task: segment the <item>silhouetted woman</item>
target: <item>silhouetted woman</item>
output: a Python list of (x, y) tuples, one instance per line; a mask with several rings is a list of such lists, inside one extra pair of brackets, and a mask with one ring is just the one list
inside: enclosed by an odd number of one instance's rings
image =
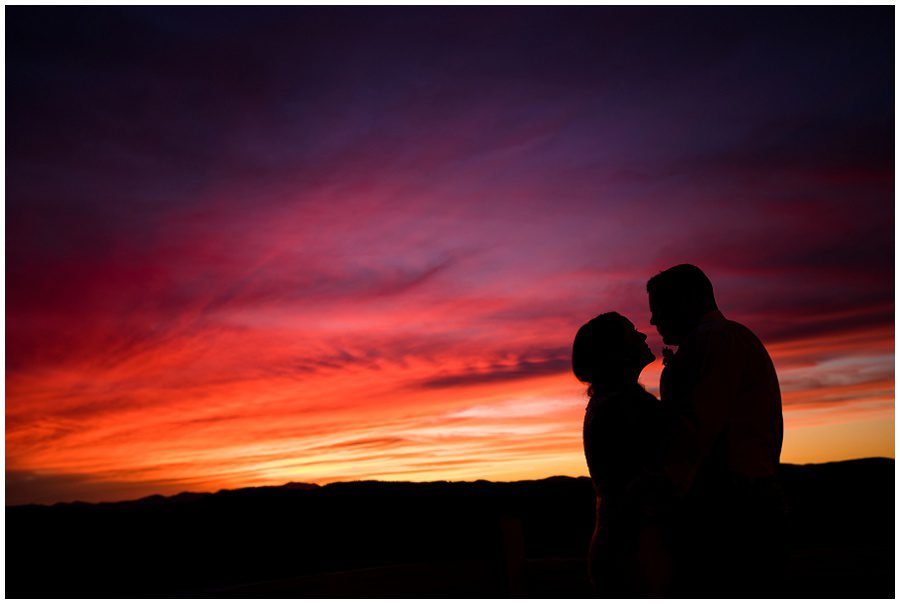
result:
[(669, 579), (669, 553), (662, 527), (639, 512), (628, 489), (643, 467), (659, 452), (666, 418), (659, 401), (638, 383), (639, 373), (656, 358), (646, 344), (646, 335), (638, 331), (630, 321), (617, 313), (609, 312), (596, 317), (580, 328), (573, 343), (572, 365), (575, 376), (581, 381), (589, 384), (588, 393), (590, 397), (584, 421), (583, 435), (586, 460), (597, 497), (597, 515), (589, 556), (591, 579), (596, 595), (625, 597), (665, 595)]

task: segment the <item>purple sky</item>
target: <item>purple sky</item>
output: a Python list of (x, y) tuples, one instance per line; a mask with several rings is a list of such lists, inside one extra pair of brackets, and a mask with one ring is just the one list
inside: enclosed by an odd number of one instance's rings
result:
[[(571, 340), (579, 325), (600, 312), (617, 309), (647, 331), (657, 355), (661, 344), (649, 324), (643, 283), (657, 271), (682, 262), (697, 263), (711, 276), (724, 313), (752, 327), (772, 350), (786, 396), (786, 453), (798, 461), (893, 453), (894, 92), (893, 8), (473, 7), (188, 8), (8, 7), (7, 21), (6, 351), (7, 497), (21, 501), (173, 489), (183, 486), (393, 476), (396, 465), (374, 466), (337, 452), (322, 469), (302, 464), (324, 435), (360, 427), (389, 454), (411, 439), (427, 448), (429, 431), (398, 437), (385, 418), (404, 418), (403, 430), (419, 429), (440, 413), (467, 418), (534, 396), (545, 404), (543, 442), (548, 461), (534, 472), (582, 472), (577, 427), (584, 400), (567, 364)], [(477, 465), (499, 438), (489, 434), (448, 443), (448, 477), (521, 476), (521, 466)], [(251, 448), (271, 442), (262, 472)], [(482, 399), (478, 391), (508, 390), (508, 399)], [(511, 410), (506, 426), (533, 425)], [(515, 463), (541, 457), (526, 447)], [(865, 451), (853, 444), (868, 439), (881, 448)], [(247, 451), (222, 446), (244, 437)], [(801, 434), (809, 423), (832, 431)], [(658, 366), (643, 381), (654, 390)]]

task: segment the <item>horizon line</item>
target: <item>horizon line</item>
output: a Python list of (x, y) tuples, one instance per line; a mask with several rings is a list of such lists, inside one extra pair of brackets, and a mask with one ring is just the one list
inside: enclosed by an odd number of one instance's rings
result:
[[(583, 480), (591, 477), (583, 475), (575, 476), (556, 474), (541, 478), (510, 480), (494, 480), (482, 479), (460, 480), (430, 480), (426, 481), (370, 479), (344, 480), (323, 483), (290, 481), (279, 484), (271, 484), (251, 485), (233, 488), (225, 488), (214, 491), (183, 491), (169, 495), (154, 493), (132, 499), (89, 501), (79, 499), (49, 503), (38, 503), (34, 502), (14, 504), (6, 504), (4, 492), (4, 508), (26, 507), (30, 506), (49, 507), (60, 505), (111, 505), (137, 502), (153, 498), (171, 499), (185, 495), (211, 496), (224, 493), (255, 489), (281, 489), (295, 485), (303, 485), (309, 488), (300, 490), (311, 490), (339, 484), (373, 483), (390, 484), (419, 484), (423, 485), (440, 483), (457, 484), (489, 483), (496, 484), (507, 484), (545, 481), (555, 479)], [(780, 463), (780, 467), (787, 466), (806, 467), (872, 460), (886, 460), (895, 461), (895, 457), (881, 456), (871, 456), (821, 462), (801, 463)]]

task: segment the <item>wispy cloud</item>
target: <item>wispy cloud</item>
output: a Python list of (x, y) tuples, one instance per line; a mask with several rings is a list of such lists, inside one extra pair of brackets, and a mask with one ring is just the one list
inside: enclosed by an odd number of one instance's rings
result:
[[(842, 426), (856, 413), (893, 421), (893, 97), (888, 84), (893, 34), (888, 9), (817, 8), (814, 20), (804, 11), (582, 7), (358, 7), (347, 11), (310, 7), (190, 9), (11, 7), (7, 26), (8, 130), (7, 201), (6, 444), (15, 500), (119, 497), (156, 490), (367, 478), (507, 478), (585, 472), (579, 439), (585, 389), (569, 373), (570, 340), (582, 322), (613, 309), (631, 318), (658, 353), (663, 344), (648, 322), (646, 279), (673, 264), (692, 261), (709, 272), (725, 315), (747, 324), (767, 343), (782, 379), (787, 425)], [(655, 392), (659, 361), (643, 374), (648, 389)], [(822, 437), (820, 459), (843, 455)]]

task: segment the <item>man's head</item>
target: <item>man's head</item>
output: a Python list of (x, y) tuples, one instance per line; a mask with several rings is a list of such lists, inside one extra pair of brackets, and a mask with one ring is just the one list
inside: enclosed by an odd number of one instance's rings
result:
[(649, 280), (647, 284), (651, 314), (651, 324), (656, 327), (666, 345), (680, 345), (684, 338), (696, 325), (702, 316), (708, 312), (717, 309), (711, 282), (698, 267), (688, 264), (681, 264), (661, 272)]

